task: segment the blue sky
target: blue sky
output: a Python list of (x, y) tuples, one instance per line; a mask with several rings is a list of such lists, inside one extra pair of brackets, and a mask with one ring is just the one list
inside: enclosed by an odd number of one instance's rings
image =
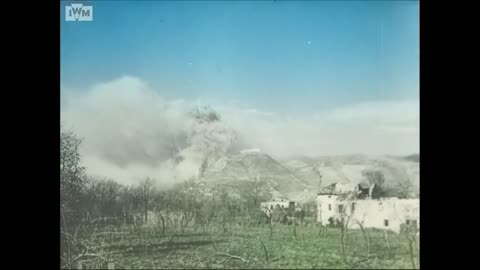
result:
[(127, 75), (137, 77), (151, 85), (161, 96), (174, 99), (201, 100), (214, 103), (236, 102), (266, 111), (291, 112), (310, 112), (354, 104), (381, 101), (397, 101), (418, 99), (419, 89), (419, 3), (414, 1), (183, 1), (92, 1), (94, 22), (64, 22), (65, 1), (61, 5), (61, 85), (79, 89)]
[[(276, 158), (287, 158), (293, 155), (341, 155), (345, 154), (406, 155), (419, 152), (419, 3), (414, 1), (129, 1), (89, 1), (93, 6), (93, 22), (65, 22), (65, 1), (61, 5), (61, 118), (64, 124), (85, 140), (81, 150), (84, 164), (90, 173), (111, 177), (126, 182), (151, 176), (161, 179), (186, 178), (185, 173), (197, 173), (205, 153), (230, 147), (230, 131), (241, 139), (245, 147), (258, 148)], [(171, 169), (165, 156), (172, 148), (165, 144), (171, 134), (199, 134), (183, 152), (186, 156), (184, 164)], [(220, 114), (222, 121), (207, 127), (191, 125), (188, 113), (197, 102), (210, 105)], [(202, 132), (216, 136), (218, 144), (203, 143)]]

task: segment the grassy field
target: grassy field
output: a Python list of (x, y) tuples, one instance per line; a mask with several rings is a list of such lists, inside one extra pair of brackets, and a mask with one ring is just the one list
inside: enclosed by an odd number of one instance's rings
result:
[[(329, 228), (324, 236), (320, 238), (318, 226), (296, 227), (296, 236), (292, 226), (282, 225), (275, 225), (272, 237), (269, 226), (260, 226), (243, 228), (231, 226), (225, 231), (220, 228), (214, 227), (207, 231), (197, 230), (188, 227), (183, 233), (172, 233), (166, 232), (164, 236), (160, 230), (144, 228), (117, 230), (99, 234), (95, 239), (96, 247), (93, 251), (106, 257), (115, 264), (115, 269), (214, 268), (264, 268), (343, 269), (347, 268), (356, 269), (383, 269), (387, 268), (402, 269), (412, 269), (413, 265), (409, 250), (408, 242), (404, 236), (389, 232), (387, 242), (383, 231), (369, 230), (370, 240), (370, 251), (367, 255), (366, 241), (360, 230), (349, 230), (346, 240), (346, 257), (342, 256), (340, 236), (340, 230), (335, 228)], [(413, 262), (418, 265), (417, 256)], [(84, 269), (89, 267), (85, 261)], [(103, 267), (107, 267), (105, 262)]]

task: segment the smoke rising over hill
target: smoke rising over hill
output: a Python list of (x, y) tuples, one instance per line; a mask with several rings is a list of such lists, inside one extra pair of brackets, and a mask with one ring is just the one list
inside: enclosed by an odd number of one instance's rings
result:
[(355, 153), (407, 155), (418, 151), (418, 101), (392, 102), (379, 102), (364, 104), (359, 104), (333, 110), (322, 111), (302, 117), (287, 116), (255, 109), (213, 104), (209, 106), (186, 100), (166, 100), (160, 96), (161, 89), (157, 91), (138, 78), (125, 76), (107, 83), (98, 84), (85, 91), (78, 91), (62, 88), (61, 119), (65, 128), (71, 129), (84, 139), (81, 151), (83, 162), (90, 174), (110, 177), (122, 183), (135, 183), (148, 176), (163, 184), (169, 184), (186, 179), (198, 177), (203, 168), (212, 167), (220, 158), (234, 154), (245, 148), (257, 148), (277, 159), (296, 155), (315, 156), (333, 154), (341, 155)]

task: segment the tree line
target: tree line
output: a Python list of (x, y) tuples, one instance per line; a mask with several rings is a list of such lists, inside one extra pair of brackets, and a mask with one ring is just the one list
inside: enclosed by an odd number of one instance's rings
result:
[(163, 232), (169, 222), (179, 227), (193, 224), (201, 229), (213, 223), (220, 224), (225, 231), (228, 224), (234, 223), (245, 226), (249, 223), (257, 221), (263, 216), (260, 210), (260, 202), (270, 199), (270, 192), (266, 183), (258, 178), (244, 183), (237, 188), (233, 188), (219, 185), (207, 190), (200, 184), (192, 180), (186, 181), (167, 189), (160, 189), (155, 183), (157, 179), (147, 177), (136, 185), (122, 185), (113, 179), (90, 176), (86, 172), (86, 168), (81, 165), (81, 158), (79, 150), (83, 140), (69, 130), (62, 129), (60, 146), (61, 228), (67, 232), (83, 222), (111, 222), (117, 225), (144, 224), (158, 221), (163, 224)]

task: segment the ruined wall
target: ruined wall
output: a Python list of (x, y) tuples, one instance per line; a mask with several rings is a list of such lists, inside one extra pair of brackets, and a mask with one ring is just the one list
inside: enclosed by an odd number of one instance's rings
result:
[[(366, 228), (371, 228), (386, 229), (399, 232), (402, 224), (406, 224), (408, 219), (410, 223), (415, 222), (419, 228), (419, 199), (409, 199), (387, 198), (376, 200), (368, 199), (364, 200), (338, 201), (336, 195), (319, 195), (317, 199), (317, 221), (324, 225), (328, 224), (328, 220), (331, 216), (335, 219), (340, 220), (341, 215), (340, 208), (343, 208), (345, 216), (350, 216), (349, 225), (350, 228), (360, 228), (359, 222)], [(330, 211), (328, 205), (332, 205)]]
[(349, 207), (349, 212), (352, 216), (352, 228), (359, 228), (358, 222), (362, 223), (364, 227), (369, 228), (387, 229), (398, 232), (400, 231), (401, 224), (405, 224), (409, 220), (411, 222), (415, 221), (419, 227), (419, 199), (409, 199), (387, 198), (389, 199), (371, 200), (358, 200), (350, 203), (355, 203), (353, 214), (351, 211), (351, 207)]

